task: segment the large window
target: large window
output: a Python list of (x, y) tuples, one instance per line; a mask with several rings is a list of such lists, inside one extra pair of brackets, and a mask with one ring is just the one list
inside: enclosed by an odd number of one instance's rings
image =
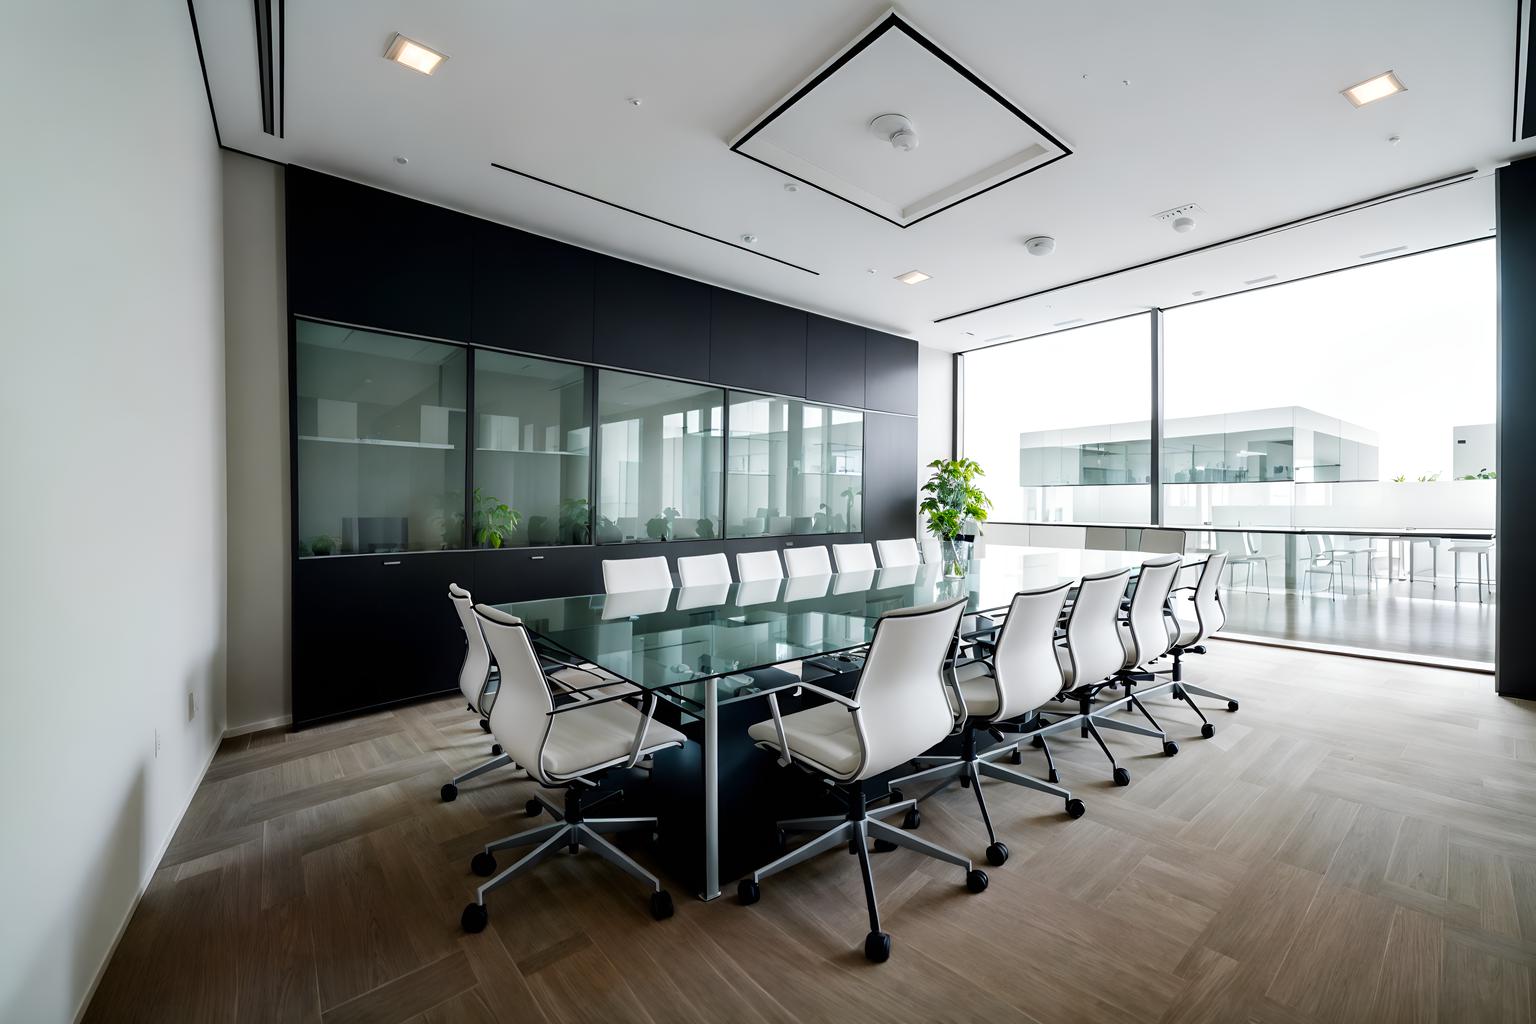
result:
[(472, 504), (474, 522), (472, 543), (491, 547), (589, 543), (590, 533), (589, 370), (573, 365), (479, 349), (475, 356), (475, 398), (476, 422)]
[(599, 373), (598, 505), (595, 530), (598, 543), (720, 537), (725, 397), (723, 389), (645, 376), (604, 370)]
[(862, 413), (809, 404), (797, 400), (732, 392), (730, 398), (726, 536), (747, 537), (855, 532), (860, 529), (862, 502)]
[(1143, 523), (1150, 515), (1151, 360), (1149, 316), (1139, 315), (967, 353), (964, 358), (963, 446), (967, 456), (980, 462), (987, 474), (984, 484), (994, 503), (992, 519), (1011, 522)]
[(431, 550), (463, 546), (467, 352), (459, 347), (305, 321), (296, 322), (298, 542), (300, 556)]

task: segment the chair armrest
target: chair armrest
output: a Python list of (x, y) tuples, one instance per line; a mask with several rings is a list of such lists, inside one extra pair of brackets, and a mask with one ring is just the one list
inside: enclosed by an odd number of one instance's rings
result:
[(638, 725), (629, 757), (623, 766), (625, 770), (633, 769), (640, 759), (644, 748), (644, 742), (657, 705), (657, 697), (655, 693), (647, 691), (645, 695), (641, 715), (641, 720)]
[(586, 700), (576, 701), (556, 707), (546, 713), (547, 718), (569, 712), (589, 709), (599, 705), (632, 698), (642, 693), (646, 693), (649, 697), (654, 698), (654, 694), (649, 694), (637, 687), (635, 692), (631, 693), (614, 694), (602, 697)]
[(793, 762), (783, 724), (782, 716), (777, 699), (777, 691), (768, 692), (768, 699), (780, 752), (777, 761), (781, 767), (789, 767)]

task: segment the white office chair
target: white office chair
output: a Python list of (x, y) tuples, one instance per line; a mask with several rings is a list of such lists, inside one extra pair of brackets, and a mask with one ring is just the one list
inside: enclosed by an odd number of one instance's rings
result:
[(877, 569), (873, 546), (867, 543), (857, 544), (833, 544), (832, 549), (836, 569), (838, 573), (870, 571)]
[(1142, 529), (1138, 550), (1145, 553), (1168, 553), (1185, 554), (1187, 540), (1185, 531), (1177, 529), (1149, 529)]
[(723, 552), (704, 555), (680, 557), (676, 559), (678, 579), (681, 587), (709, 586), (732, 583), (729, 562)]
[(1464, 554), (1471, 554), (1475, 556), (1479, 602), (1484, 602), (1485, 579), (1488, 589), (1492, 591), (1491, 558), (1493, 542), (1487, 541), (1464, 540), (1453, 543), (1448, 549), (1453, 559), (1453, 596), (1459, 595), (1459, 587), (1462, 580), (1460, 573), (1460, 557)]
[(890, 540), (877, 540), (875, 543), (881, 567), (888, 568), (916, 565), (921, 561), (918, 544), (914, 537)]
[(1235, 588), (1235, 569), (1239, 566), (1245, 567), (1245, 578), (1244, 591), (1250, 589), (1253, 569), (1256, 565), (1262, 567), (1265, 584), (1266, 596), (1270, 595), (1271, 591), (1268, 569), (1269, 556), (1264, 555), (1262, 549), (1262, 539), (1255, 533), (1243, 533), (1244, 554), (1227, 558), (1226, 563), (1230, 570), (1229, 585)]
[[(459, 617), (466, 640), (466, 649), (459, 675), (459, 684), (470, 711), (478, 714), (482, 730), (490, 732), (489, 714), (493, 705), (499, 677), (473, 609), (473, 601), (470, 592), (450, 582), (449, 595)], [(494, 743), (491, 749), (492, 759), (456, 776), (441, 787), (440, 796), (445, 803), (457, 799), (458, 785), (502, 766), (513, 765), (512, 758), (504, 753), (500, 743)]]
[[(988, 836), (987, 859), (995, 867), (1007, 862), (1008, 847), (997, 840), (981, 786), (982, 776), (998, 779), (1058, 797), (1064, 801), (1066, 812), (1074, 819), (1084, 814), (1084, 804), (1064, 789), (993, 763), (995, 758), (1018, 751), (1018, 742), (1002, 744), (977, 754), (977, 733), (997, 728), (1001, 723), (1033, 714), (1060, 695), (1062, 688), (1062, 670), (1056, 655), (1055, 632), (1071, 584), (1064, 583), (1056, 587), (1023, 592), (1014, 596), (990, 657), (956, 666), (955, 675), (966, 721), (961, 734), (961, 753), (957, 756), (920, 756), (913, 760), (927, 768), (890, 784), (904, 794), (910, 784), (933, 782), (937, 784), (917, 799), (918, 804), (960, 779), (973, 789)], [(904, 827), (917, 828), (921, 819), (916, 809), (909, 811)], [(1070, 720), (1049, 728), (1059, 731), (1073, 726)]]
[(973, 894), (987, 888), (987, 876), (966, 858), (877, 819), (915, 807), (914, 800), (897, 801), (869, 812), (865, 782), (921, 754), (942, 740), (955, 727), (955, 714), (946, 695), (945, 667), (965, 602), (960, 600), (893, 611), (878, 619), (863, 674), (852, 698), (803, 683), (804, 689), (826, 698), (830, 703), (788, 715), (780, 715), (776, 693), (768, 694), (772, 718), (749, 727), (748, 734), (759, 746), (777, 753), (782, 765), (795, 764), (839, 786), (848, 799), (846, 815), (796, 819), (778, 823), (784, 832), (820, 832), (815, 838), (758, 870), (738, 883), (738, 901), (747, 906), (761, 899), (760, 881), (828, 850), (848, 846), (859, 858), (871, 926), (865, 942), (865, 957), (876, 963), (890, 958), (891, 938), (881, 930), (867, 840), (873, 836), (881, 853), (899, 846), (964, 868), (967, 887)]
[(783, 551), (785, 565), (788, 578), (832, 575), (832, 569), (826, 546), (819, 545), (810, 547), (786, 547)]
[(605, 592), (611, 594), (651, 590), (672, 589), (673, 581), (665, 556), (626, 559), (603, 560), (602, 565)]
[(1225, 624), (1226, 617), (1220, 594), (1219, 581), (1227, 555), (1217, 551), (1208, 558), (1195, 586), (1176, 588), (1169, 601), (1172, 662), (1169, 681), (1143, 691), (1143, 697), (1167, 690), (1174, 698), (1184, 700), (1202, 721), (1201, 736), (1210, 739), (1216, 731), (1200, 707), (1194, 703), (1191, 694), (1226, 702), (1228, 712), (1237, 712), (1240, 703), (1226, 695), (1183, 681), (1182, 659), (1185, 654), (1206, 654), (1205, 641)]
[(784, 570), (777, 550), (754, 551), (737, 553), (737, 578), (743, 583), (766, 580), (776, 580), (784, 578)]
[(1340, 588), (1343, 583), (1343, 571), (1346, 566), (1353, 568), (1349, 558), (1340, 556), (1329, 549), (1319, 534), (1307, 534), (1310, 555), (1309, 560), (1302, 567), (1305, 574), (1303, 591), (1304, 597), (1316, 592), (1315, 583), (1309, 588), (1305, 581), (1313, 579), (1317, 575), (1326, 575), (1328, 579), (1328, 589), (1331, 600), (1336, 600), (1337, 592), (1334, 583), (1336, 577)]
[[(654, 831), (658, 820), (652, 817), (588, 819), (581, 801), (585, 791), (596, 787), (595, 778), (610, 769), (630, 770), (643, 758), (686, 742), (682, 733), (653, 720), (657, 696), (633, 686), (627, 692), (557, 704), (525, 627), (519, 619), (483, 604), (474, 608), (488, 644), (502, 672), (501, 690), (490, 714), (493, 733), (506, 750), (541, 786), (566, 790), (563, 809), (539, 795), (526, 807), (530, 816), (546, 809), (561, 820), (490, 843), (471, 861), (472, 872), (487, 880), (461, 914), (461, 927), (472, 934), (483, 930), (488, 922), (487, 895), (561, 849), (584, 847), (651, 887), (650, 911), (657, 920), (672, 916), (673, 902), (656, 877), (602, 837), (605, 832)], [(497, 875), (496, 850), (533, 845), (533, 850)], [(555, 674), (564, 686), (579, 688), (579, 669), (563, 669)], [(591, 676), (592, 684), (605, 684), (601, 677)], [(641, 708), (632, 707), (626, 700), (639, 700)]]

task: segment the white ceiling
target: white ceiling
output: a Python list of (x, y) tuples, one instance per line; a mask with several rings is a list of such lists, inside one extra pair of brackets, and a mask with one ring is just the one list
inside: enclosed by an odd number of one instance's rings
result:
[[(1062, 3), (1057, 0), (914, 0), (899, 9), (929, 38), (1064, 139), (1074, 154), (904, 230), (810, 187), (787, 193), (784, 176), (729, 150), (729, 143), (887, 10), (881, 3), (782, 0), (776, 3), (478, 0), (432, 5), (406, 0), (287, 0), (284, 139), (262, 133), (251, 5), (194, 0), (223, 144), (252, 154), (320, 169), (714, 283), (960, 350), (994, 337), (1037, 333), (1067, 319), (1093, 319), (1245, 287), (1242, 282), (1276, 273), (1281, 279), (1357, 263), (1361, 254), (1406, 245), (1415, 250), (1486, 235), (1494, 223), (1490, 168), (1536, 146), (1511, 142), (1517, 0), (1296, 0), (1275, 4), (1188, 0)], [(1474, 169), (1479, 179), (1125, 273), (1107, 274)], [(751, 233), (757, 251), (820, 273), (816, 276), (491, 167), (493, 161), (730, 242)], [(397, 30), (451, 55), (430, 79), (381, 58)], [(1408, 91), (1357, 111), (1338, 90), (1392, 68)], [(1203, 206), (1197, 230), (1180, 236), (1152, 215), (1187, 202)], [(935, 324), (952, 314), (1090, 278), (1099, 280)], [(1058, 239), (1053, 256), (1029, 257), (1021, 241), (1039, 233)], [(934, 278), (913, 287), (892, 278), (916, 267)], [(927, 147), (944, 129), (919, 123)]]

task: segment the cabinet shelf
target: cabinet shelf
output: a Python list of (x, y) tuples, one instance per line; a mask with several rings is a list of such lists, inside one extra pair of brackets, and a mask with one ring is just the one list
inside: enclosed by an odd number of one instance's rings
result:
[(511, 449), (491, 447), (477, 447), (475, 451), (488, 453), (509, 454), (548, 455), (570, 457), (589, 457), (589, 453), (585, 451), (567, 451), (520, 449)]
[(338, 444), (408, 448), (451, 451), (457, 447), (453, 444), (376, 438), (360, 438), (330, 437), (310, 435), (300, 435), (298, 439), (304, 441)]

